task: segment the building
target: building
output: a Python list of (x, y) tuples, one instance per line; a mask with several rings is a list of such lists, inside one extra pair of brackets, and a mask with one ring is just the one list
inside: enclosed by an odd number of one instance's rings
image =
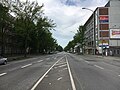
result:
[(85, 34), (86, 40), (86, 44), (85, 49), (86, 53), (91, 54), (97, 54), (114, 55), (119, 56), (120, 54), (120, 11), (119, 13), (120, 7), (120, 0), (111, 0), (104, 6), (106, 7), (97, 7), (95, 11), (93, 11), (93, 13), (84, 25), (84, 26), (86, 29)]

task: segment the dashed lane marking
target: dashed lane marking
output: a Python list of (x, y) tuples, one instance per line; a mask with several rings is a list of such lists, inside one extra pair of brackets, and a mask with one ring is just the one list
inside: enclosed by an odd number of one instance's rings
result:
[(36, 62), (40, 62), (39, 63), (43, 61), (44, 60), (41, 60)]
[(0, 77), (6, 75), (8, 73), (2, 73), (1, 72)]
[(52, 83), (49, 83), (50, 86)]
[(62, 65), (58, 67), (63, 67), (67, 65), (66, 63), (65, 65)]
[(57, 79), (58, 81), (62, 79), (62, 77), (61, 77)]
[(32, 63), (30, 64), (28, 64), (21, 67), (22, 69), (32, 65)]
[(50, 58), (45, 59), (48, 60), (50, 60)]
[(61, 70), (58, 71), (61, 72), (68, 69), (69, 68), (64, 68)]
[(96, 67), (100, 69), (104, 69), (104, 68), (97, 65), (93, 65)]
[(88, 61), (84, 61), (89, 64), (91, 62)]
[(56, 66), (59, 65), (66, 64), (66, 62), (62, 63), (56, 64)]

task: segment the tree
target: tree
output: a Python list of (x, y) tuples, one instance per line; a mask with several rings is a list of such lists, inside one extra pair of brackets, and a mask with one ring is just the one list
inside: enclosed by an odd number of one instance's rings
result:
[(1, 10), (0, 17), (0, 28), (1, 40), (1, 44), (2, 42), (1, 47), (1, 56), (4, 56), (5, 48), (5, 37), (6, 33), (8, 33), (12, 26), (11, 21), (12, 18), (9, 13), (9, 8), (5, 6), (4, 7), (2, 3), (0, 3), (0, 12)]
[(78, 46), (78, 52), (80, 52), (80, 49), (81, 47), (83, 52), (83, 47), (85, 44), (85, 37), (84, 33), (85, 35), (85, 30), (83, 26), (79, 26), (77, 32), (74, 36), (72, 42), (71, 40), (65, 48), (65, 51), (71, 51), (72, 52), (75, 46), (75, 45), (79, 44), (81, 46)]
[[(50, 30), (54, 29), (55, 26), (56, 28), (56, 24), (52, 22), (54, 21), (50, 19), (48, 19), (48, 17), (43, 16), (44, 14), (42, 9), (44, 5), (39, 6), (37, 2), (31, 2), (28, 0), (24, 1), (26, 2), (22, 2), (19, 0), (2, 0), (3, 4), (3, 6), (8, 7), (7, 10), (9, 10), (5, 13), (11, 12), (9, 13), (12, 14), (13, 19), (7, 18), (9, 20), (13, 22), (9, 24), (12, 26), (12, 30), (15, 35), (17, 39), (18, 43), (17, 43), (19, 47), (23, 49), (24, 47), (24, 55), (26, 58), (27, 52), (28, 50), (29, 52), (29, 48), (33, 53), (39, 52), (43, 53), (45, 50), (45, 52), (54, 50), (56, 47), (57, 42), (56, 41), (52, 36), (52, 32), (51, 34)], [(0, 15), (3, 16), (3, 15), (4, 14)], [(1, 26), (3, 26), (2, 23)]]
[(36, 30), (38, 38), (37, 36), (37, 38), (38, 44), (37, 44), (39, 51), (39, 52), (43, 52), (46, 51), (47, 53), (48, 49), (52, 49), (54, 45), (52, 45), (56, 42), (55, 41), (52, 37), (52, 33), (49, 31), (51, 30), (56, 26), (54, 22), (53, 24), (53, 20), (50, 19), (50, 20), (46, 17), (42, 17), (44, 18), (39, 18), (37, 23)]
[(80, 45), (78, 47), (78, 54), (80, 51), (80, 47), (82, 50), (82, 54), (83, 52), (83, 47), (85, 44), (85, 34), (84, 36), (85, 30), (83, 26), (79, 26), (77, 32), (74, 37), (74, 39), (75, 43), (79, 43)]
[(58, 45), (56, 49), (58, 51), (62, 52), (63, 50), (62, 46)]
[(74, 40), (70, 41), (69, 42), (65, 48), (63, 49), (66, 51), (73, 52), (74, 47), (76, 43), (75, 42)]
[(11, 10), (14, 14), (16, 19), (15, 26), (15, 30), (17, 30), (17, 31), (24, 39), (24, 56), (26, 57), (27, 52), (27, 48), (29, 48), (30, 38), (30, 31), (35, 30), (33, 26), (36, 26), (34, 25), (37, 19), (43, 14), (43, 10), (42, 9), (43, 5), (39, 6), (37, 2), (31, 2), (27, 0), (25, 2), (21, 2), (20, 0), (15, 1), (17, 2), (12, 3), (11, 7), (12, 6)]

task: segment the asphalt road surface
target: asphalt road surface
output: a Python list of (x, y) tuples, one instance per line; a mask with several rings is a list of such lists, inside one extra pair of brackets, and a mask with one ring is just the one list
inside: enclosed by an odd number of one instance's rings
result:
[(89, 55), (77, 55), (63, 52), (61, 53), (43, 56), (39, 56), (32, 58), (19, 61), (16, 61), (10, 62), (6, 65), (0, 65), (0, 90), (120, 90), (120, 60), (118, 57), (117, 59), (113, 58), (107, 58)]

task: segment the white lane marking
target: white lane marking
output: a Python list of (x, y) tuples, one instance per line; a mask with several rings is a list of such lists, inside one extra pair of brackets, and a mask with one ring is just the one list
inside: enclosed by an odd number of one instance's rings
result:
[(49, 83), (50, 86), (52, 83)]
[(63, 58), (65, 57), (63, 57), (61, 58), (50, 67), (47, 71), (47, 72), (44, 73), (42, 77), (40, 77), (38, 81), (37, 80), (37, 84), (36, 82), (35, 84), (31, 89), (31, 90), (35, 90), (35, 89), (38, 85), (44, 78), (50, 71), (55, 65), (57, 63)]
[(91, 62), (88, 61), (84, 61), (89, 64)]
[(97, 65), (93, 65), (96, 67), (101, 69), (105, 69), (104, 68)]
[(45, 59), (47, 60), (51, 59), (49, 58)]
[(32, 65), (32, 63), (30, 64), (28, 64), (21, 67), (22, 69)]
[(58, 71), (61, 72), (68, 69), (69, 68), (64, 68), (61, 70)]
[(57, 79), (58, 81), (62, 79), (62, 77), (61, 77)]
[(8, 73), (2, 73), (1, 75), (0, 73), (0, 77), (7, 74)]
[(65, 70), (69, 69), (67, 68), (63, 68), (62, 71)]
[(43, 61), (44, 60), (41, 60), (36, 62), (40, 62), (39, 63)]
[(49, 75), (44, 76), (47, 78), (48, 76)]
[(67, 65), (66, 63), (65, 65), (62, 65), (58, 67), (63, 67)]
[(66, 62), (62, 63), (56, 64), (56, 66), (59, 65), (66, 64)]
[(67, 57), (66, 55), (66, 60), (68, 68), (69, 73), (72, 86), (72, 89), (75, 90), (76, 90), (75, 84), (73, 78), (70, 68), (67, 58)]
[(57, 69), (59, 67), (54, 67), (54, 69)]

